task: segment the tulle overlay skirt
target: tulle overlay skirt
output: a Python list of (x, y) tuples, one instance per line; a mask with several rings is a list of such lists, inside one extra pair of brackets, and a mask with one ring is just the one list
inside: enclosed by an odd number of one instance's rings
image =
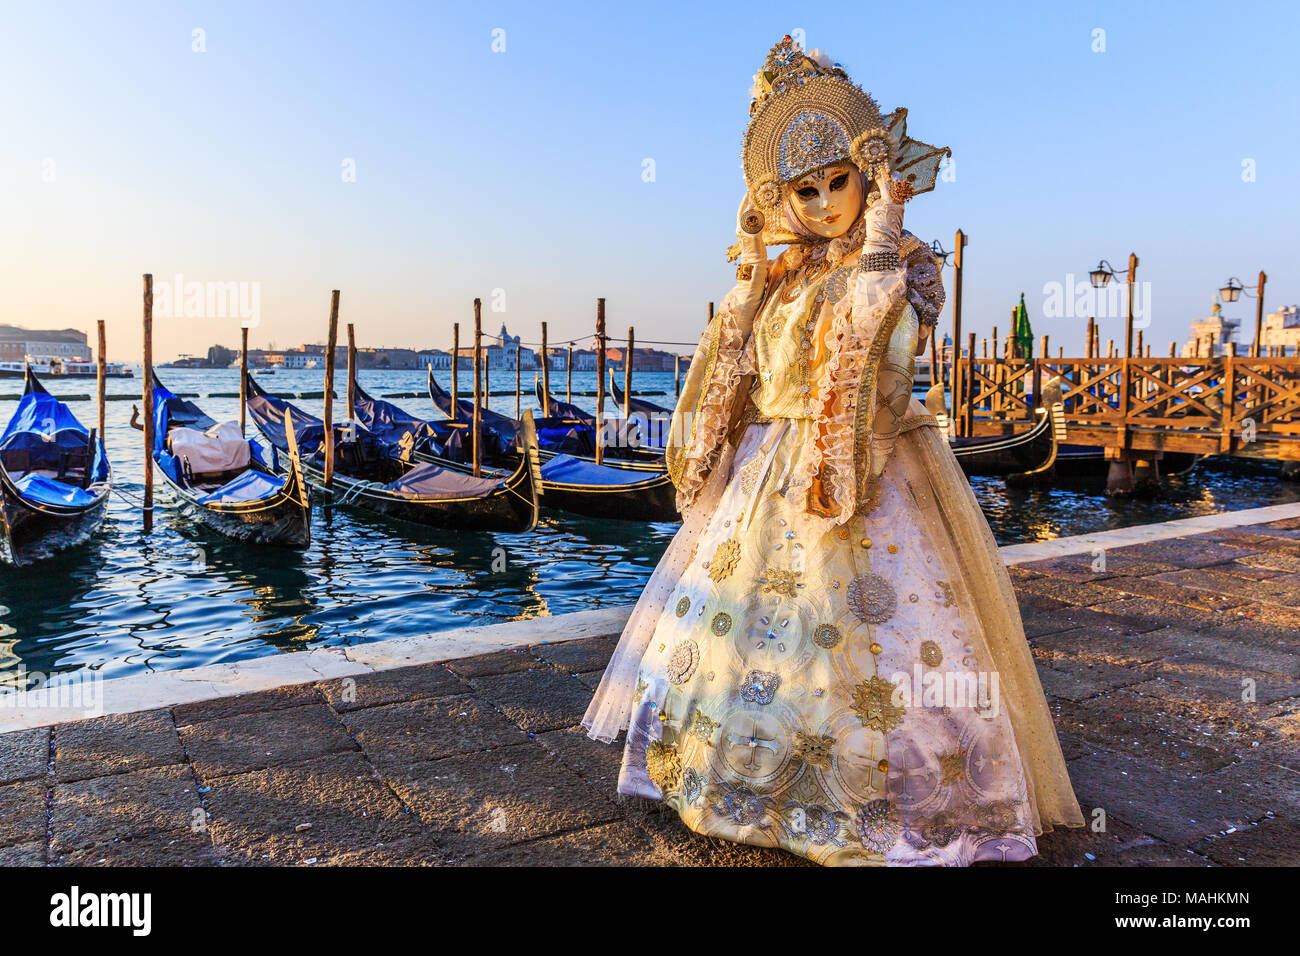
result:
[(981, 860), (1021, 860), (1037, 853), (1036, 836), (1054, 824), (1082, 824), (1002, 562), (973, 494), (940, 433), (928, 426), (900, 436), (874, 509), (828, 531), (805, 517), (804, 495), (788, 488), (816, 427), (809, 420), (783, 419), (750, 426), (735, 452), (727, 452), (647, 585), (584, 721), (593, 737), (609, 740), (628, 728), (619, 792), (666, 801), (694, 831), (749, 844), (780, 847), (825, 864), (962, 865)]

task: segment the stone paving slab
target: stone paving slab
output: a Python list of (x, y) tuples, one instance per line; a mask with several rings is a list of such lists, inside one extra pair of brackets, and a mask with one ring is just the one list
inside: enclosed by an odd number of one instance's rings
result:
[(406, 701), (342, 714), (341, 718), (347, 730), (373, 763), (379, 766), (404, 766), (424, 761), (491, 749), (521, 742), (525, 735), (518, 725), (504, 716), (490, 704), (474, 696), (464, 695), (459, 697)]
[[(590, 741), (578, 724), (621, 630), (621, 614), (602, 612), (569, 629), (555, 618), (529, 644), (525, 627), (483, 639), (462, 635), (426, 647), (405, 639), (392, 648), (372, 645), (317, 659), (304, 679), (304, 663), (277, 664), (271, 673), (301, 677), (237, 694), (213, 672), (167, 707), (0, 734), (0, 865), (508, 865), (787, 866), (807, 863), (787, 853), (698, 837), (658, 804), (615, 795), (623, 747)], [(1252, 526), (1189, 526), (1187, 536), (1107, 538), (1103, 565), (1092, 552), (1035, 551), (1012, 575), (1044, 687), (1088, 828), (1045, 834), (1031, 866), (1201, 866), (1298, 865), (1300, 857), (1300, 517), (1292, 514)], [(438, 650), (471, 648), (486, 652), (437, 659)]]
[(206, 779), (311, 759), (329, 753), (358, 749), (337, 716), (327, 705), (322, 703), (239, 715), (183, 725), (179, 728), (180, 738), (199, 776)]
[(83, 779), (165, 765), (182, 763), (185, 759), (170, 711), (160, 709), (125, 715), (114, 715), (58, 726), (55, 731), (54, 776), (61, 781)]
[(49, 823), (52, 850), (61, 854), (86, 847), (186, 828), (202, 822), (202, 804), (193, 770), (184, 764), (66, 783), (56, 783), (53, 789)]
[(230, 856), (258, 863), (295, 865), (310, 859), (323, 861), (342, 853), (364, 851), (414, 835), (419, 826), (393, 792), (358, 752), (327, 755), (292, 766), (278, 766), (215, 780), (206, 798), (212, 843)]
[(0, 785), (43, 776), (47, 772), (50, 755), (50, 731), (48, 727), (41, 727), (0, 736)]

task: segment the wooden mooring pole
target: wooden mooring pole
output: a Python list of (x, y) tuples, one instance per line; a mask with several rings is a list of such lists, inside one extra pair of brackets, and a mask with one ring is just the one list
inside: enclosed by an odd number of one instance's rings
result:
[[(106, 368), (106, 335), (105, 320), (97, 320), (97, 393), (98, 403), (97, 410), (98, 432), (101, 440), (105, 434)], [(93, 455), (95, 450), (91, 449)]]
[(635, 335), (633, 327), (629, 327), (627, 348), (624, 366), (624, 392), (623, 415), (626, 429), (631, 417), (631, 401), (633, 366), (633, 359)]
[(346, 407), (346, 420), (354, 417), (357, 362), (357, 352), (355, 338), (354, 324), (349, 322), (346, 327), (347, 332)]
[(323, 485), (326, 490), (331, 490), (335, 463), (335, 446), (333, 430), (333, 399), (335, 379), (335, 356), (337, 340), (337, 331), (340, 291), (332, 290), (328, 329), (323, 402), (324, 448)]
[(247, 378), (248, 372), (248, 327), (241, 327), (241, 336), (240, 379), (239, 385), (241, 435), (246, 435)]
[(542, 417), (550, 417), (550, 409), (549, 404), (550, 400), (548, 346), (548, 322), (542, 321), (541, 326), (542, 374), (543, 395), (542, 400)]
[(459, 392), (458, 383), (460, 342), (459, 329), (459, 322), (454, 322), (453, 327), (453, 346), (451, 362), (452, 398), (450, 420), (454, 422), (458, 416), (458, 404)]
[(1258, 357), (1260, 354), (1262, 330), (1262, 324), (1264, 313), (1265, 286), (1267, 281), (1267, 274), (1262, 270), (1258, 273), (1257, 296), (1257, 307), (1254, 340), (1252, 355)]
[(966, 435), (973, 435), (973, 399), (975, 390), (974, 385), (974, 362), (976, 354), (976, 333), (970, 332), (968, 336), (969, 364), (965, 367), (969, 375), (969, 384), (963, 383), (964, 389), (961, 434)]
[(144, 477), (143, 526), (146, 533), (151, 531), (153, 523), (153, 486), (154, 482), (153, 463), (154, 426), (153, 375), (152, 333), (153, 329), (153, 283), (151, 274), (144, 274), (143, 279), (143, 355), (142, 388), (144, 455)]
[(597, 298), (596, 336), (597, 342), (597, 396), (595, 426), (595, 455), (598, 465), (604, 462), (604, 425), (603, 404), (605, 395), (606, 351), (605, 298)]
[(481, 300), (477, 297), (473, 300), (474, 312), (474, 329), (473, 352), (474, 398), (472, 420), (472, 455), (473, 475), (481, 478), (481, 442), (480, 438), (481, 422), (482, 380), (481, 315)]
[(964, 250), (967, 243), (967, 235), (959, 228), (955, 235), (954, 258), (953, 315), (953, 369), (951, 379), (951, 395), (953, 414), (957, 421), (957, 434), (965, 435), (964, 424), (965, 380), (961, 362), (962, 342), (962, 301)]

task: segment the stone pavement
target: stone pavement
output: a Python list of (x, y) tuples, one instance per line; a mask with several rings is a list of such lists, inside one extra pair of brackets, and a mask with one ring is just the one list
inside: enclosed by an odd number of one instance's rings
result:
[[(590, 742), (577, 726), (618, 636), (611, 634), (33, 729), (0, 735), (0, 865), (305, 865), (399, 864), (800, 865), (790, 854), (697, 837), (656, 806), (614, 798), (621, 748)], [(1300, 865), (1300, 518), (1109, 549), (1103, 570), (1091, 554), (1046, 559), (1011, 568), (1027, 629), (1085, 816), (1105, 812), (1105, 830), (1059, 831), (1042, 837), (1036, 865)]]

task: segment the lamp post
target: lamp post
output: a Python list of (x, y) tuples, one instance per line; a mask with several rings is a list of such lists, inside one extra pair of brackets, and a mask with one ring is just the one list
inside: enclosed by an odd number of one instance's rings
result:
[[(1125, 358), (1131, 358), (1133, 351), (1134, 297), (1134, 290), (1136, 279), (1136, 271), (1139, 261), (1135, 253), (1129, 255), (1129, 265), (1127, 277), (1128, 294), (1125, 345)], [(1116, 274), (1113, 268), (1107, 260), (1102, 259), (1096, 268), (1089, 272), (1092, 287), (1098, 289), (1105, 288)]]
[(1253, 291), (1248, 287), (1244, 286), (1238, 278), (1230, 277), (1219, 291), (1224, 302), (1236, 302), (1242, 293), (1257, 298), (1256, 320), (1254, 338), (1251, 354), (1254, 358), (1260, 355), (1262, 332), (1262, 324), (1264, 304), (1264, 294), (1267, 277), (1265, 272), (1261, 270), (1258, 275), (1258, 281)]
[[(937, 327), (931, 331), (931, 383), (932, 387), (936, 382), (942, 387), (946, 387), (947, 383), (943, 370), (944, 356), (942, 346), (937, 342)], [(943, 249), (940, 239), (934, 239), (930, 246), (932, 252), (940, 262), (940, 269), (948, 265), (952, 253)]]
[[(960, 228), (955, 235), (955, 246), (951, 252), (945, 251), (937, 238), (931, 245), (931, 250), (941, 261), (942, 265), (948, 265), (949, 255), (953, 258), (954, 279), (953, 284), (953, 346), (951, 382), (951, 421), (957, 423), (958, 434), (965, 434), (965, 417), (962, 413), (966, 385), (961, 360), (963, 253), (969, 239)], [(942, 350), (939, 349), (939, 358), (942, 363)]]
[[(1128, 295), (1124, 357), (1121, 363), (1119, 381), (1119, 404), (1120, 422), (1118, 438), (1119, 447), (1113, 452), (1107, 448), (1107, 457), (1111, 458), (1107, 479), (1106, 495), (1127, 495), (1133, 492), (1134, 477), (1132, 465), (1129, 459), (1129, 432), (1128, 421), (1130, 405), (1130, 378), (1129, 365), (1133, 352), (1134, 292), (1138, 259), (1135, 253), (1130, 253), (1127, 279)], [(1107, 260), (1102, 259), (1096, 268), (1089, 272), (1092, 287), (1099, 289), (1106, 287), (1116, 272)]]

